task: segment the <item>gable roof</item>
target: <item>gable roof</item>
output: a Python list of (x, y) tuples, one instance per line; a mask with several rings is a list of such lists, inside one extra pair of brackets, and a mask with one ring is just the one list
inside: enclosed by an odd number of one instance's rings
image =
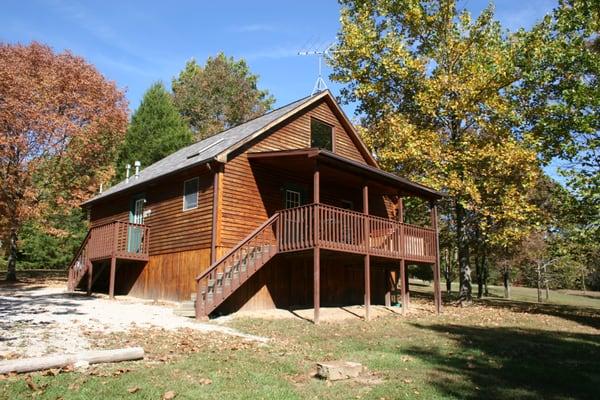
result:
[(88, 205), (99, 200), (143, 184), (169, 174), (195, 166), (213, 161), (226, 162), (228, 155), (245, 144), (314, 103), (324, 98), (332, 105), (346, 127), (351, 133), (352, 138), (358, 146), (370, 165), (377, 166), (376, 162), (333, 97), (330, 91), (326, 90), (315, 95), (306, 97), (276, 109), (256, 118), (183, 148), (141, 170), (138, 177), (130, 177), (129, 182), (123, 181), (109, 188), (100, 194), (82, 203), (82, 205)]

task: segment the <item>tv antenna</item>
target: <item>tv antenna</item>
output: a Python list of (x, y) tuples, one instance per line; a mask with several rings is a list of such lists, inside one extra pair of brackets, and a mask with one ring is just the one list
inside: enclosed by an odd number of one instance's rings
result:
[(328, 89), (326, 84), (322, 76), (322, 64), (324, 56), (332, 56), (330, 51), (334, 46), (334, 42), (322, 50), (308, 51), (301, 51), (296, 54), (303, 56), (318, 56), (318, 76), (312, 92), (310, 96), (314, 96), (315, 94)]

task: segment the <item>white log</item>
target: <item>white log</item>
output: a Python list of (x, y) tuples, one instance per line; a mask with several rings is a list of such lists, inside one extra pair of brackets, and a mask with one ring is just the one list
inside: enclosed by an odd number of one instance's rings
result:
[(90, 364), (100, 363), (117, 362), (131, 360), (138, 360), (144, 358), (144, 350), (140, 347), (129, 348), (110, 350), (88, 351), (75, 354), (65, 355), (57, 355), (29, 358), (24, 359), (0, 361), (0, 374), (6, 374), (12, 372), (21, 373), (63, 367), (82, 361), (86, 361)]

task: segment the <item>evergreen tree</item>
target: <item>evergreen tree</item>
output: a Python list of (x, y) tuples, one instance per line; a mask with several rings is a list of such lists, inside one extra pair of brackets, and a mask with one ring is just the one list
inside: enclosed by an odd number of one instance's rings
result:
[(258, 76), (251, 73), (248, 66), (244, 60), (235, 60), (231, 57), (226, 57), (223, 53), (219, 53), (216, 57), (208, 59), (204, 67), (199, 66), (194, 60), (189, 61), (177, 78), (173, 79), (172, 86), (174, 101), (181, 114), (189, 123), (197, 139), (203, 139), (224, 130), (247, 121), (260, 115), (271, 109), (275, 98), (266, 90), (260, 90), (257, 86)]
[(117, 178), (120, 180), (124, 178), (126, 164), (133, 164), (136, 160), (140, 161), (143, 168), (188, 145), (193, 142), (193, 135), (180, 116), (173, 103), (171, 96), (161, 82), (157, 82), (147, 90), (139, 107), (134, 114), (128, 128), (124, 143), (119, 153), (117, 161)]

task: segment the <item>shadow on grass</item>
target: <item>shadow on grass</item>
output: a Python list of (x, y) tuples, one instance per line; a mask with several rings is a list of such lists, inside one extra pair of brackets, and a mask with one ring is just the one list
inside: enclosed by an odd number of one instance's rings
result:
[(417, 328), (447, 335), (458, 342), (461, 350), (458, 354), (452, 354), (438, 346), (431, 347), (415, 346), (408, 349), (408, 353), (431, 365), (430, 382), (440, 391), (446, 395), (464, 399), (484, 398), (489, 399), (521, 398), (542, 399), (562, 399), (566, 398), (587, 399), (598, 398), (600, 385), (600, 336), (588, 334), (569, 334), (530, 329), (476, 327), (457, 325), (430, 325), (411, 324)]
[[(488, 297), (481, 299), (473, 298), (474, 304), (495, 308), (502, 308), (510, 310), (514, 312), (552, 316), (575, 322), (585, 326), (600, 329), (600, 309), (588, 307), (565, 305), (549, 303), (538, 303), (508, 299), (496, 297)], [(454, 293), (449, 294), (443, 293), (444, 306), (448, 307), (452, 307), (454, 302), (458, 301), (458, 295)], [(429, 301), (433, 301), (433, 294), (424, 292), (412, 292), (411, 296)]]

